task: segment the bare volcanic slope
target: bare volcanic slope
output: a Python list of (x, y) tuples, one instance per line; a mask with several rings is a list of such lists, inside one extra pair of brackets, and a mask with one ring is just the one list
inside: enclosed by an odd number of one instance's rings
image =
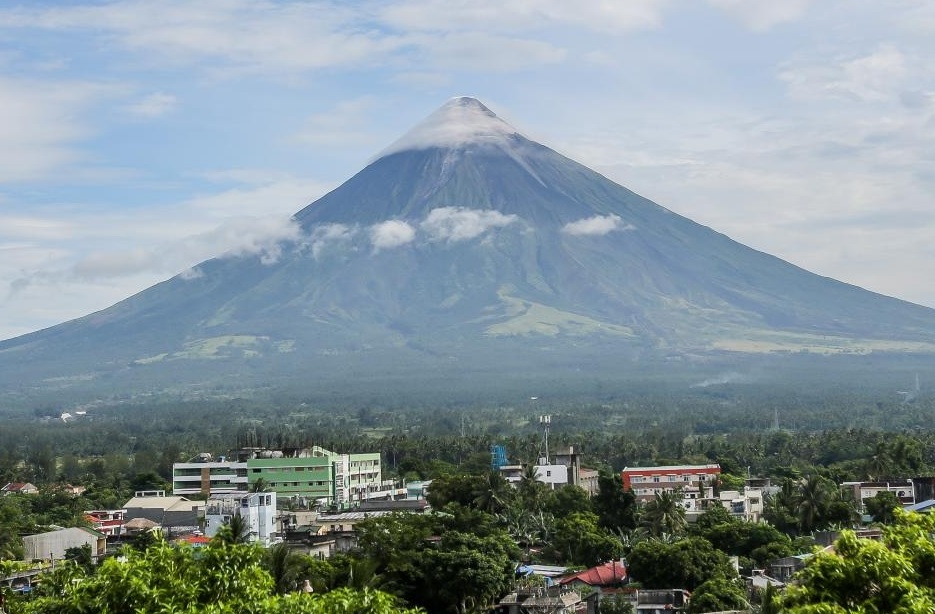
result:
[(542, 375), (682, 355), (811, 351), (856, 353), (873, 351), (935, 353), (935, 311), (813, 274), (741, 244), (663, 208), (521, 134), (472, 97), (451, 100), (384, 151), (354, 177), (294, 215), (303, 239), (285, 243), (266, 255), (216, 258), (96, 314), (0, 343), (0, 385), (105, 385), (112, 390), (198, 385), (222, 379), (251, 385), (272, 381), (311, 386), (324, 379), (352, 382), (362, 377), (423, 378), (444, 370), (489, 374), (488, 385), (517, 371)]

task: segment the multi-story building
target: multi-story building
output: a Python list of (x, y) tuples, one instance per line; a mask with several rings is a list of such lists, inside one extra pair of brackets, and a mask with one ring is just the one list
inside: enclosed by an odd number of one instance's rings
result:
[(123, 526), (125, 522), (126, 509), (121, 509), (117, 510), (90, 510), (84, 512), (85, 518), (92, 526), (92, 528), (108, 537), (115, 537), (121, 535)]
[(173, 492), (178, 495), (216, 495), (253, 490), (260, 484), (266, 490), (276, 492), (280, 498), (297, 498), (323, 505), (345, 507), (357, 502), (378, 498), (393, 498), (406, 495), (404, 490), (397, 492), (392, 481), (383, 481), (380, 453), (338, 454), (316, 446), (309, 449), (272, 450), (257, 448), (238, 450), (229, 456), (215, 460), (204, 453), (186, 463), (174, 463), (173, 468)]
[(881, 492), (889, 492), (894, 494), (901, 505), (908, 506), (916, 504), (914, 484), (911, 479), (902, 480), (867, 482), (845, 482), (840, 485), (843, 491), (851, 495), (859, 507), (859, 512), (864, 513), (866, 500), (874, 497)]
[(208, 537), (214, 537), (223, 525), (230, 522), (234, 515), (238, 515), (245, 520), (247, 541), (259, 543), (266, 547), (270, 546), (273, 542), (275, 537), (277, 512), (276, 507), (276, 492), (251, 493), (242, 492), (240, 493), (225, 493), (210, 497), (205, 506), (205, 532)]
[(694, 490), (703, 498), (711, 493), (713, 487), (716, 483), (721, 472), (719, 464), (708, 464), (706, 465), (690, 465), (639, 467), (630, 467), (624, 468), (621, 474), (624, 488), (628, 490), (632, 489), (638, 500), (644, 501), (652, 499), (657, 493)]

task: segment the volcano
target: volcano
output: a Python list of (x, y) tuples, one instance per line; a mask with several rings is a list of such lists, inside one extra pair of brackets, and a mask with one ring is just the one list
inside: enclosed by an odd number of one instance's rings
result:
[(97, 313), (0, 343), (0, 387), (79, 388), (120, 393), (225, 385), (233, 386), (350, 387), (367, 380), (402, 386), (413, 381), (436, 381), (441, 388), (454, 377), (472, 377), (475, 386), (495, 386), (512, 378), (586, 378), (653, 361), (703, 360), (707, 357), (739, 361), (754, 355), (909, 353), (935, 355), (935, 311), (814, 274), (746, 246), (649, 201), (584, 166), (525, 137), (473, 97), (454, 98), (382, 152), (347, 182), (295, 214), (301, 238), (283, 242), (261, 255), (218, 257)]

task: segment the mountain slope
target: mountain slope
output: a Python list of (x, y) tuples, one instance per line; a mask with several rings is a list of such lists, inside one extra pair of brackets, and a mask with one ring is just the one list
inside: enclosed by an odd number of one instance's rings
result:
[(194, 385), (232, 376), (255, 382), (307, 377), (310, 372), (351, 379), (362, 370), (403, 379), (451, 364), (507, 376), (512, 368), (547, 374), (586, 361), (612, 361), (719, 352), (808, 351), (858, 353), (876, 350), (935, 353), (935, 311), (809, 273), (673, 213), (548, 148), (526, 139), (473, 98), (451, 100), (344, 184), (294, 215), (304, 239), (284, 245), (273, 263), (254, 256), (214, 259), (99, 313), (0, 343), (0, 384), (106, 381), (113, 389)]

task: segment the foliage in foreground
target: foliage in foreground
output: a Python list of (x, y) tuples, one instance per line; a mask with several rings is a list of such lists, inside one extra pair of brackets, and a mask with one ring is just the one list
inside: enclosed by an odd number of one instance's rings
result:
[(186, 546), (174, 546), (161, 540), (144, 551), (126, 550), (123, 555), (105, 560), (93, 574), (87, 574), (76, 566), (63, 567), (43, 580), (40, 596), (28, 602), (16, 604), (10, 614), (166, 614), (170, 613), (233, 614), (415, 614), (421, 611), (402, 608), (393, 596), (371, 589), (357, 590), (343, 588), (321, 594), (274, 595), (274, 581), (262, 565), (263, 550), (254, 545), (233, 544), (218, 540), (199, 550)]
[(799, 584), (790, 588), (781, 599), (782, 611), (792, 614), (842, 614), (846, 613), (867, 614), (884, 612), (896, 614), (918, 614), (935, 612), (935, 516), (908, 513), (896, 509), (896, 524), (885, 529), (882, 541), (858, 539), (852, 531), (845, 531), (835, 544), (834, 552), (818, 553), (798, 576)]

